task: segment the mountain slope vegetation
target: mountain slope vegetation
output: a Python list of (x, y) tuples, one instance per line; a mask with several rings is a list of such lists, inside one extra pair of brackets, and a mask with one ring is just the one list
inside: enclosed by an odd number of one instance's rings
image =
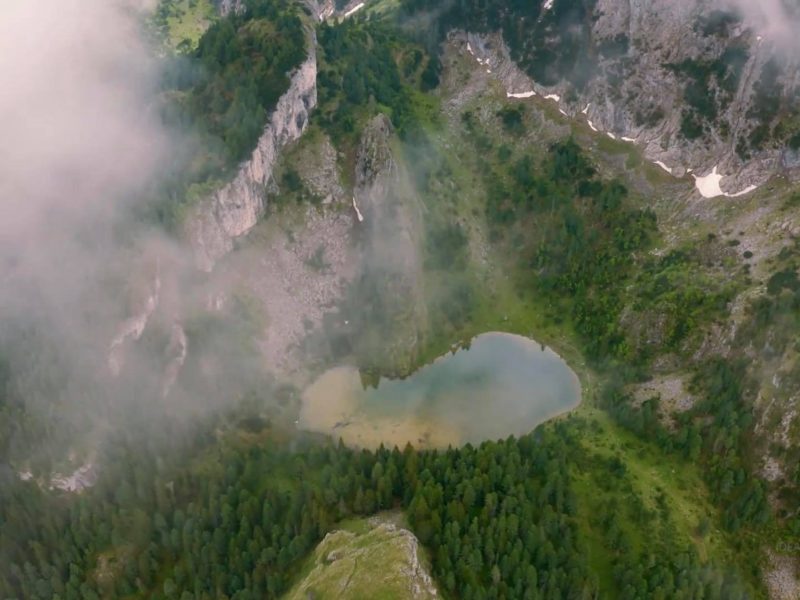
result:
[[(798, 250), (796, 186), (777, 177), (752, 197), (699, 200), (690, 179), (666, 176), (637, 146), (600, 134), (543, 97), (515, 98), (448, 33), (454, 28), (480, 32), (501, 30), (515, 60), (538, 84), (583, 92), (599, 64), (628, 55), (630, 40), (594, 38), (595, 0), (556, 0), (548, 10), (538, 3), (456, 1), (434, 18), (438, 44), (427, 48), (424, 32), (408, 33), (408, 18), (441, 7), (426, 0), (405, 0), (399, 7), (313, 25), (300, 5), (274, 0), (249, 0), (242, 11), (217, 19), (194, 44), (180, 44), (164, 85), (164, 118), (191, 131), (195, 144), (151, 203), (150, 218), (174, 232), (196, 190), (213, 191), (252, 150), (269, 114), (310, 47), (317, 54), (319, 103), (299, 152), (288, 151), (277, 172), (278, 201), (268, 208), (267, 220), (279, 212), (291, 246), (294, 217), (353, 213), (353, 247), (367, 235), (356, 200), (360, 146), (375, 122), (386, 123), (385, 161), (420, 213), (410, 244), (420, 254), (418, 297), (399, 297), (390, 285), (356, 285), (331, 312), (327, 339), (308, 372), (350, 360), (365, 369), (364, 380), (409, 370), (408, 354), (376, 370), (372, 344), (418, 332), (411, 370), (488, 330), (528, 335), (556, 349), (581, 377), (582, 406), (524, 436), (447, 449), (355, 448), (296, 429), (303, 378), (261, 374), (259, 348), (270, 319), (253, 307), (259, 300), (239, 293), (240, 318), (226, 321), (209, 308), (197, 309), (188, 334), (210, 353), (218, 329), (232, 334), (223, 349), (247, 375), (231, 394), (229, 408), (186, 419), (167, 399), (122, 411), (124, 426), (111, 429), (97, 449), (101, 475), (79, 494), (52, 488), (48, 464), (26, 464), (24, 446), (46, 437), (48, 428), (22, 399), (29, 390), (47, 397), (67, 379), (34, 336), (24, 370), (11, 342), (0, 348), (0, 598), (226, 598), (335, 597), (345, 564), (326, 552), (352, 554), (356, 594), (395, 552), (394, 537), (363, 524), (396, 510), (425, 551), (438, 595), (447, 598), (703, 598), (710, 599), (781, 598), (766, 582), (774, 552), (800, 545), (800, 421), (797, 417)], [(722, 116), (741, 77), (745, 56), (732, 51), (711, 62), (679, 62), (663, 67), (684, 82), (681, 132), (686, 140), (701, 139)], [(767, 101), (775, 78), (765, 69), (751, 117), (767, 129), (742, 142), (741, 156), (770, 144), (792, 144), (792, 128), (775, 125), (783, 110)], [(183, 377), (200, 376), (186, 387), (199, 397), (211, 388), (214, 374), (204, 354), (191, 351)], [(699, 26), (703, 36), (720, 36), (736, 24), (723, 14), (712, 14)], [(331, 158), (321, 175), (294, 159), (316, 151)], [(387, 597), (401, 597), (408, 584), (387, 569)], [(308, 261), (316, 272), (329, 269), (322, 244)], [(240, 240), (241, 247), (258, 252), (265, 230)], [(376, 550), (371, 564), (358, 566), (364, 543)], [(345, 198), (322, 201), (320, 180)], [(425, 310), (380, 311), (419, 301)], [(167, 30), (178, 25), (164, 12)]]

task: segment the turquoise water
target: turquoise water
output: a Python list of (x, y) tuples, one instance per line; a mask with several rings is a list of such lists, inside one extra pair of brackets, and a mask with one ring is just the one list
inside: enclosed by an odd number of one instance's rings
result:
[(399, 445), (408, 441), (423, 446), (441, 446), (523, 435), (531, 431), (539, 424), (578, 405), (581, 392), (577, 376), (557, 354), (528, 338), (502, 333), (486, 333), (475, 338), (470, 347), (442, 357), (403, 380), (382, 380), (377, 388), (363, 389), (355, 368), (339, 367), (324, 374), (305, 392), (300, 426), (313, 430), (330, 433), (356, 445), (375, 446), (380, 442)]

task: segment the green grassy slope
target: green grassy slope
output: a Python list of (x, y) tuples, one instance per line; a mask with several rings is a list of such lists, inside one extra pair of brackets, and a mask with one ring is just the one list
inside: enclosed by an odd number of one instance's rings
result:
[(308, 598), (354, 600), (400, 600), (413, 598), (430, 599), (436, 597), (436, 592), (424, 566), (423, 549), (418, 547), (416, 539), (407, 529), (403, 529), (400, 516), (392, 513), (376, 515), (367, 519), (352, 519), (342, 523), (324, 538), (313, 552), (302, 569), (300, 579), (286, 595), (284, 600), (304, 600)]
[(199, 40), (217, 16), (217, 12), (212, 0), (161, 0), (154, 16), (154, 22), (164, 36), (169, 47), (176, 50), (187, 51), (193, 50), (197, 47)]

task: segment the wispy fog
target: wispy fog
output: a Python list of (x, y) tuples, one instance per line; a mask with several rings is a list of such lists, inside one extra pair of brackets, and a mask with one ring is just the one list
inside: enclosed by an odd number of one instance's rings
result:
[(762, 36), (784, 50), (795, 52), (800, 50), (800, 40), (797, 35), (800, 30), (800, 6), (796, 0), (725, 0), (744, 16), (745, 22)]
[[(170, 146), (153, 108), (157, 70), (140, 30), (142, 4), (109, 0), (27, 0), (0, 4), (0, 117), (0, 356), (14, 380), (0, 401), (24, 406), (26, 412), (45, 414), (69, 430), (75, 425), (52, 407), (90, 406), (96, 415), (109, 394), (98, 382), (107, 378), (106, 355), (114, 330), (130, 308), (131, 257), (142, 255), (134, 241), (145, 234), (126, 218), (143, 185), (151, 181)], [(19, 418), (16, 430), (26, 439), (38, 433), (29, 419)], [(139, 264), (154, 260), (145, 253)], [(81, 411), (62, 411), (79, 417)]]
[[(0, 91), (0, 129), (4, 138), (0, 155), (0, 244), (4, 279), (12, 273), (23, 274), (28, 283), (45, 293), (51, 303), (59, 303), (61, 292), (72, 293), (73, 282), (85, 276), (98, 256), (116, 210), (135, 195), (137, 188), (148, 179), (165, 147), (165, 139), (148, 110), (154, 68), (141, 41), (134, 10), (107, 0), (33, 0), (24, 2), (4, 2), (0, 8), (0, 71), (3, 81)], [(2, 287), (3, 302), (21, 298), (20, 289), (10, 289), (7, 282)]]

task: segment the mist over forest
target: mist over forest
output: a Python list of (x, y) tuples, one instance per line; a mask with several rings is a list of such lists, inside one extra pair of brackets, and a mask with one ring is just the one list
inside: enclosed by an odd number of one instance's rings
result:
[(797, 338), (800, 297), (800, 46), (800, 9), (794, 0), (683, 0), (676, 2), (604, 0), (400, 0), (37, 0), (0, 6), (0, 132), (0, 467), (0, 597), (9, 599), (204, 598), (674, 598), (795, 600), (800, 594), (800, 377)]

